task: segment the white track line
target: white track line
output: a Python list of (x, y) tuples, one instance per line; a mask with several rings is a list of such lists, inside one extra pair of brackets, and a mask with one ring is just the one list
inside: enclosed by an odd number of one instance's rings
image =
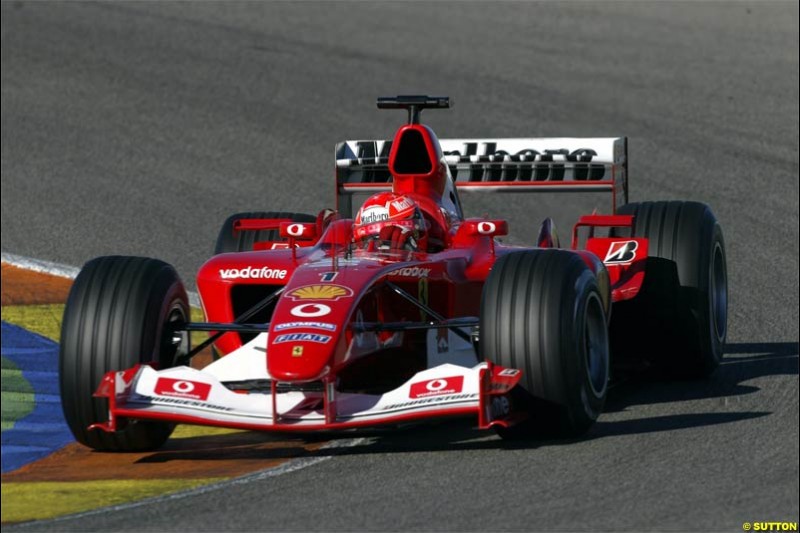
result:
[(81, 268), (21, 256), (4, 252), (2, 252), (1, 257), (2, 262), (24, 269), (70, 279), (75, 279)]
[[(318, 457), (292, 459), (278, 466), (216, 483), (205, 485), (185, 491), (159, 496), (152, 497), (128, 503), (109, 506), (83, 512), (50, 519), (14, 524), (13, 528), (37, 527), (48, 524), (77, 520), (106, 513), (122, 511), (154, 504), (165, 501), (175, 501), (220, 490), (237, 485), (242, 485), (293, 472), (318, 464), (331, 459), (332, 455), (316, 456)], [(351, 447), (362, 445), (370, 440), (367, 438), (355, 438), (329, 442), (319, 450), (336, 448)]]
[[(152, 504), (160, 501), (177, 500), (226, 488), (231, 486), (250, 483), (300, 470), (328, 460), (332, 456), (319, 456), (317, 457), (292, 459), (278, 466), (259, 471), (216, 483), (205, 485), (189, 490), (161, 496), (157, 496), (124, 504), (110, 506), (56, 518), (45, 520), (27, 522), (14, 525), (15, 529), (29, 526), (37, 527), (45, 523), (56, 523), (64, 521), (83, 518), (109, 512), (121, 511)], [(21, 256), (3, 252), (0, 258), (4, 263), (21, 268), (65, 278), (74, 279), (81, 269), (75, 267)], [(364, 438), (356, 438), (329, 442), (319, 449), (324, 449), (359, 446), (368, 440)], [(190, 304), (199, 306), (199, 296), (195, 293), (189, 293)]]
[[(0, 258), (2, 262), (20, 268), (64, 278), (75, 279), (80, 271), (80, 268), (48, 261), (30, 258), (13, 254), (2, 252)], [(194, 292), (187, 291), (190, 305), (194, 307), (201, 307), (199, 295)]]

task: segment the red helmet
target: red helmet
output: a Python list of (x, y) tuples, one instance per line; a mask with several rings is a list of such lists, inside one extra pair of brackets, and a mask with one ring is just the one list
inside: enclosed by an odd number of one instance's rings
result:
[(374, 195), (367, 199), (356, 215), (353, 227), (354, 241), (358, 247), (369, 249), (382, 249), (399, 248), (409, 250), (425, 249), (424, 243), (426, 232), (426, 222), (416, 202), (410, 197), (389, 192), (383, 192)]

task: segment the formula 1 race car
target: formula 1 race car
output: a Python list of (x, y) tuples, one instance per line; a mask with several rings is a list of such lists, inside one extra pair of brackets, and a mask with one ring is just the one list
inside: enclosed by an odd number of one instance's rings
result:
[[(684, 201), (628, 203), (627, 138), (440, 139), (419, 120), (422, 110), (451, 107), (448, 97), (403, 96), (378, 99), (378, 108), (408, 110), (408, 123), (401, 126), (392, 140), (344, 141), (336, 146), (337, 209), (313, 215), (279, 212), (252, 212), (232, 215), (220, 230), (215, 253), (200, 269), (196, 281), (206, 322), (192, 322), (185, 288), (172, 266), (155, 259), (113, 256), (89, 260), (75, 281), (65, 309), (60, 348), (60, 384), (64, 415), (77, 441), (97, 450), (136, 451), (162, 446), (177, 422), (276, 432), (334, 430), (393, 425), (451, 416), (474, 416), (480, 428), (495, 428), (502, 437), (577, 436), (587, 431), (604, 408), (612, 360), (658, 356), (683, 376), (707, 376), (719, 365), (726, 336), (727, 286), (725, 248), (721, 229), (708, 205)], [(497, 240), (509, 231), (506, 220), (464, 217), (458, 194), (470, 192), (608, 192), (611, 214), (581, 216), (572, 230), (571, 248), (561, 248), (551, 219), (545, 219), (532, 247), (513, 247)], [(218, 357), (202, 369), (190, 367), (191, 359), (212, 344)], [(354, 214), (353, 194), (373, 194)], [(193, 332), (209, 332), (207, 339), (193, 346)]]

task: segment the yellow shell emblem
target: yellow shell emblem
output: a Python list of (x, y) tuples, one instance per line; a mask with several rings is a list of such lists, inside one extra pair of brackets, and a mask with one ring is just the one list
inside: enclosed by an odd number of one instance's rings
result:
[(289, 292), (288, 296), (295, 300), (337, 300), (344, 297), (349, 297), (353, 294), (351, 289), (339, 285), (327, 284), (320, 284), (318, 285), (311, 285), (300, 287)]

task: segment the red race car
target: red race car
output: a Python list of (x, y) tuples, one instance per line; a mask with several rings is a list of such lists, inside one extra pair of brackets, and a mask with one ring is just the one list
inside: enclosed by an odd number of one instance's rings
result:
[[(163, 444), (177, 422), (280, 432), (348, 429), (456, 416), (475, 416), (479, 428), (495, 428), (504, 438), (543, 435), (575, 436), (586, 432), (601, 413), (607, 393), (612, 361), (658, 357), (683, 376), (708, 376), (719, 363), (726, 337), (727, 287), (725, 249), (721, 228), (707, 205), (682, 201), (627, 203), (627, 138), (440, 139), (419, 120), (422, 109), (451, 107), (447, 97), (403, 96), (378, 99), (378, 108), (406, 109), (409, 118), (391, 140), (347, 141), (336, 145), (337, 210), (311, 215), (276, 212), (243, 213), (230, 216), (220, 231), (215, 255), (202, 266), (196, 278), (206, 322), (191, 322), (186, 292), (173, 267), (159, 260), (134, 257), (101, 257), (86, 263), (73, 285), (64, 313), (60, 359), (61, 398), (67, 422), (78, 441), (97, 450), (126, 451), (153, 449)], [(507, 246), (496, 239), (509, 231), (505, 220), (465, 217), (458, 197), (465, 191), (520, 192), (607, 192), (611, 214), (581, 216), (573, 228), (570, 249), (561, 248), (551, 220), (545, 218), (533, 247)], [(191, 368), (190, 359), (213, 343), (218, 359), (201, 369)], [(355, 193), (373, 194), (354, 214), (352, 200)], [(208, 339), (192, 347), (191, 333), (210, 332)]]

